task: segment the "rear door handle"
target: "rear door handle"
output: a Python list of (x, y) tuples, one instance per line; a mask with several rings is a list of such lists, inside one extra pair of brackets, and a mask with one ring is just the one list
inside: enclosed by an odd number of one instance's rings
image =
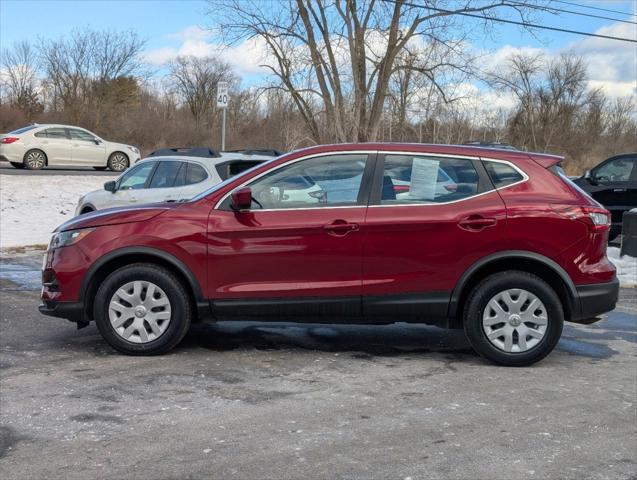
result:
[(487, 218), (479, 216), (471, 216), (458, 222), (458, 225), (462, 228), (469, 231), (479, 231), (489, 227), (495, 226), (498, 221), (494, 218)]
[(328, 234), (336, 236), (343, 236), (350, 232), (359, 230), (359, 225), (355, 223), (350, 223), (343, 220), (337, 220), (332, 223), (327, 225), (324, 225), (323, 228)]

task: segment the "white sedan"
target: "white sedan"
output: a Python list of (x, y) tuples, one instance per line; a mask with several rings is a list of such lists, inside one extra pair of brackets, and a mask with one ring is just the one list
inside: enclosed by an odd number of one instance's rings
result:
[(209, 158), (184, 156), (153, 156), (141, 160), (117, 179), (104, 183), (104, 189), (90, 192), (80, 197), (75, 214), (78, 215), (110, 207), (151, 203), (185, 201), (227, 179), (273, 158), (269, 156), (246, 155), (222, 152)]
[(42, 169), (47, 166), (64, 166), (68, 167), (85, 166), (97, 169), (109, 169), (116, 172), (122, 172), (140, 158), (139, 148), (133, 146), (106, 141), (95, 134), (79, 127), (55, 124), (33, 124), (13, 131), (0, 136), (0, 161), (8, 161), (16, 168), (26, 168), (32, 170)]

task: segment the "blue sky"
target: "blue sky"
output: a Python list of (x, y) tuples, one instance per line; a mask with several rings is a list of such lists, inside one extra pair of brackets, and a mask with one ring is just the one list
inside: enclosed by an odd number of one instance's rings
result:
[[(0, 47), (5, 48), (17, 40), (58, 37), (73, 29), (88, 26), (98, 29), (105, 28), (135, 30), (146, 42), (146, 55), (148, 60), (159, 68), (163, 62), (178, 53), (203, 54), (207, 47), (218, 40), (200, 28), (211, 24), (205, 13), (207, 8), (204, 1), (182, 0), (0, 0)], [(605, 62), (613, 62), (614, 75), (599, 72), (599, 81), (635, 82), (635, 58), (637, 50), (634, 45), (609, 41), (599, 41), (568, 34), (544, 31), (538, 32), (538, 38), (514, 26), (500, 24), (494, 39), (473, 39), (473, 45), (476, 49), (494, 50), (496, 59), (499, 51), (507, 53), (516, 49), (528, 49), (546, 52), (550, 55), (568, 49), (578, 50), (581, 54), (592, 58), (592, 73), (604, 68)], [(537, 18), (538, 23), (591, 32), (600, 31), (621, 36), (637, 36), (637, 25), (620, 24), (607, 20), (569, 15), (558, 17), (543, 15)], [(246, 45), (231, 52), (231, 57), (237, 69), (247, 83), (251, 83), (261, 77), (253, 57), (254, 46)], [(632, 13), (637, 12), (637, 0), (570, 0), (577, 3)], [(630, 17), (555, 3), (556, 7), (636, 21), (637, 17)], [(615, 51), (621, 52), (621, 58), (614, 62)]]

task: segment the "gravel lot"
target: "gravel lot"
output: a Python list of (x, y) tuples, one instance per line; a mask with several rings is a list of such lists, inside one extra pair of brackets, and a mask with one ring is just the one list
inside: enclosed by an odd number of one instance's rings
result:
[(550, 478), (634, 478), (637, 474), (637, 289), (624, 289), (620, 306), (604, 321), (587, 327), (568, 324), (556, 352), (532, 368), (495, 367), (473, 354), (462, 332), (399, 324), (388, 326), (336, 326), (305, 324), (230, 323), (197, 326), (174, 353), (161, 357), (135, 358), (118, 355), (101, 340), (94, 325), (77, 332), (70, 322), (44, 317), (37, 312), (39, 252), (5, 254), (0, 267), (0, 479), (237, 478), (241, 479), (322, 478), (469, 478), (473, 479)]

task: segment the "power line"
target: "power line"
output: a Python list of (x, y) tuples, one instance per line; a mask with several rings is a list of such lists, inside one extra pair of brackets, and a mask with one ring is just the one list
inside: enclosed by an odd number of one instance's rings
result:
[(549, 10), (552, 12), (558, 12), (571, 14), (585, 17), (602, 19), (611, 21), (624, 23), (633, 24), (637, 25), (637, 22), (630, 20), (626, 20), (610, 17), (575, 11), (571, 10), (561, 9), (553, 7), (546, 7), (538, 6), (526, 3), (510, 2), (516, 5), (523, 6), (529, 8), (541, 10)]
[(613, 13), (624, 15), (628, 16), (637, 17), (637, 15), (630, 13), (622, 11), (615, 10), (598, 7), (571, 2), (563, 0), (552, 0), (553, 2), (558, 3), (585, 8)]
[[(549, 26), (541, 25), (525, 22), (499, 18), (492, 18), (487, 16), (471, 13), (464, 11), (457, 11), (438, 8), (430, 6), (416, 4), (408, 2), (400, 2), (402, 5), (425, 9), (439, 12), (453, 14), (490, 21), (510, 24), (538, 29), (540, 29), (574, 34), (584, 36), (600, 38), (628, 42), (633, 43), (637, 43), (637, 39), (632, 39), (592, 33)], [(398, 0), (380, 0), (387, 3), (391, 3), (395, 4), (399, 2)]]

